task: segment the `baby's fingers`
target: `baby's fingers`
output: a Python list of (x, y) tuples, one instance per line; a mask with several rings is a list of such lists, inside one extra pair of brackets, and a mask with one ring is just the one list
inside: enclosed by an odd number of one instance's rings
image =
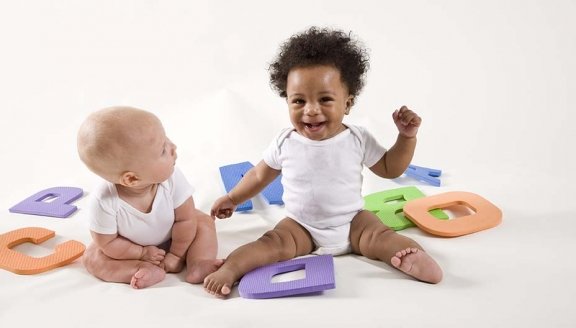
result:
[(150, 254), (150, 259), (154, 261), (161, 261), (164, 259), (165, 255), (166, 252), (162, 249), (157, 248), (156, 251)]
[(145, 261), (152, 264), (156, 265), (160, 265), (162, 262), (157, 260), (149, 259), (147, 260), (143, 260)]
[(232, 214), (232, 210), (230, 209), (224, 209), (220, 210), (217, 217), (220, 219), (229, 218)]
[(404, 120), (403, 118), (403, 123), (406, 125), (412, 125), (417, 127), (420, 126), (422, 119), (416, 114), (412, 112)]
[(400, 122), (401, 124), (405, 126), (410, 125), (419, 126), (421, 122), (421, 118), (414, 112), (406, 107), (407, 106), (402, 106), (400, 109), (394, 112), (393, 117), (396, 122)]
[(220, 215), (222, 211), (219, 206), (217, 207), (213, 207), (210, 212), (210, 216), (215, 217), (221, 218), (220, 217)]

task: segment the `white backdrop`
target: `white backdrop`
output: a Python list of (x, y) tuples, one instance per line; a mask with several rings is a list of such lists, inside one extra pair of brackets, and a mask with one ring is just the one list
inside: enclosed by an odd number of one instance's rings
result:
[[(58, 237), (42, 246), (19, 245), (21, 251), (40, 256), (49, 253), (55, 244), (72, 238), (88, 245), (90, 239), (83, 210), (85, 197), (74, 203), (81, 209), (68, 220), (9, 213), (8, 208), (39, 190), (57, 186), (83, 187), (87, 195), (99, 180), (83, 167), (76, 154), (75, 137), (79, 124), (91, 111), (110, 105), (131, 105), (152, 111), (162, 119), (168, 134), (179, 147), (178, 164), (198, 190), (194, 196), (198, 207), (207, 212), (213, 200), (224, 192), (217, 167), (248, 160), (256, 164), (273, 134), (289, 124), (284, 101), (270, 90), (266, 68), (283, 40), (312, 25), (341, 28), (357, 35), (370, 50), (371, 66), (366, 86), (346, 122), (367, 126), (387, 147), (397, 136), (390, 114), (404, 103), (424, 117), (414, 164), (442, 169), (442, 187), (436, 188), (405, 177), (386, 181), (366, 172), (364, 194), (414, 184), (428, 195), (454, 190), (470, 191), (483, 196), (500, 207), (505, 215), (501, 226), (469, 236), (447, 239), (434, 237), (414, 228), (401, 231), (419, 241), (436, 257), (445, 270), (445, 280), (436, 287), (415, 282), (384, 265), (353, 256), (335, 258), (337, 287), (321, 295), (254, 301), (234, 296), (225, 301), (213, 299), (199, 287), (186, 284), (177, 274), (151, 289), (136, 291), (123, 284), (105, 284), (88, 275), (78, 262), (43, 274), (23, 277), (0, 269), (0, 327), (31, 327), (48, 323), (55, 327), (191, 325), (197, 327), (331, 326), (402, 327), (441, 326), (567, 327), (576, 325), (573, 307), (576, 267), (573, 262), (576, 205), (571, 192), (576, 182), (572, 171), (576, 164), (573, 144), (576, 97), (576, 1), (290, 1), (282, 4), (266, 1), (37, 1), (0, 2), (0, 183), (0, 233), (33, 225), (55, 230)], [(221, 256), (266, 231), (282, 214), (282, 207), (267, 206), (257, 199), (255, 211), (218, 222)]]

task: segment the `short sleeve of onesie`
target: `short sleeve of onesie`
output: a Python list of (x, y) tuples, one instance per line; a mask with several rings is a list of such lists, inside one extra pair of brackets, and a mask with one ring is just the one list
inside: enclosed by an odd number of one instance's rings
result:
[(293, 129), (288, 128), (282, 130), (272, 141), (268, 147), (263, 154), (263, 161), (270, 167), (276, 170), (281, 170), (282, 168), (279, 160), (281, 145), (284, 139)]
[(168, 182), (172, 184), (172, 196), (174, 208), (176, 208), (183, 204), (194, 192), (194, 188), (188, 181), (185, 176), (180, 169), (176, 167), (173, 174), (170, 178)]
[(89, 198), (87, 211), (90, 222), (90, 230), (102, 234), (113, 234), (117, 233), (117, 224), (116, 219), (118, 204), (116, 192), (111, 188), (115, 188), (112, 184), (105, 182), (98, 187)]
[(356, 126), (351, 128), (353, 129), (356, 128), (362, 139), (364, 144), (364, 155), (363, 162), (366, 167), (371, 167), (377, 163), (383, 156), (387, 150), (381, 145), (378, 142), (374, 137), (368, 130), (363, 127)]

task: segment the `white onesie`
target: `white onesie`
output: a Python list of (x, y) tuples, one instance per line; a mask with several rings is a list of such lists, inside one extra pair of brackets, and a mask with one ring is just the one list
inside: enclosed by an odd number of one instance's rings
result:
[(317, 141), (306, 138), (299, 134), (293, 129), (285, 129), (276, 137), (264, 153), (263, 160), (271, 168), (282, 171), (283, 198), (288, 216), (302, 225), (310, 232), (317, 247), (314, 253), (339, 255), (350, 252), (349, 232), (352, 219), (365, 205), (361, 194), (363, 165), (370, 167), (377, 163), (386, 151), (365, 128), (347, 124), (348, 129), (329, 139)]
[(159, 245), (171, 239), (172, 227), (175, 219), (174, 210), (181, 205), (192, 195), (194, 188), (190, 185), (181, 171), (175, 167), (173, 174), (165, 182), (159, 183), (150, 213), (144, 213), (136, 209), (119, 197), (114, 184), (106, 182), (96, 189), (91, 196), (88, 207), (88, 212), (90, 223), (90, 230), (102, 234), (117, 234), (126, 238), (137, 244), (144, 246)]

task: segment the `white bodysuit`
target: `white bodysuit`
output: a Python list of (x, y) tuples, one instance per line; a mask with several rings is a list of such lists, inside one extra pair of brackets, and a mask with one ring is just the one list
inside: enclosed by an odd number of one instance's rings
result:
[(317, 141), (306, 138), (299, 134), (293, 129), (285, 129), (276, 137), (264, 153), (263, 160), (271, 168), (282, 171), (283, 198), (288, 216), (298, 222), (310, 232), (317, 247), (314, 253), (338, 255), (350, 252), (349, 234), (351, 221), (356, 214), (363, 209), (364, 201), (361, 194), (363, 166), (371, 167), (379, 161), (386, 151), (365, 128), (347, 124), (348, 129), (329, 139)]
[(88, 209), (90, 224), (90, 230), (102, 234), (117, 234), (126, 238), (137, 244), (144, 246), (153, 245), (157, 246), (170, 240), (175, 217), (174, 211), (190, 197), (194, 190), (180, 170), (176, 167), (170, 178), (158, 185), (151, 211), (147, 213), (141, 212), (119, 198), (115, 185), (107, 181), (94, 191), (90, 199)]

